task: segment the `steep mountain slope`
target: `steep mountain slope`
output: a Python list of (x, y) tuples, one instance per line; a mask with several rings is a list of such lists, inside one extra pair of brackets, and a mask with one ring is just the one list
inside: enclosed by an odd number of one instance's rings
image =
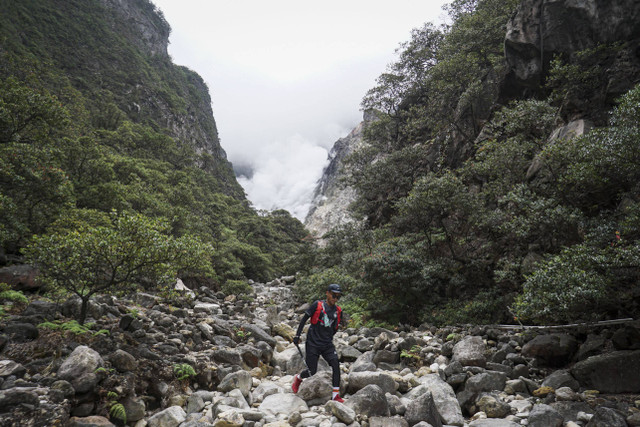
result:
[(2, 76), (35, 73), (42, 85), (49, 88), (62, 99), (77, 91), (94, 114), (92, 121), (96, 127), (115, 127), (125, 118), (134, 122), (147, 124), (175, 138), (178, 144), (193, 148), (197, 154), (207, 156), (197, 160), (199, 166), (216, 176), (223, 192), (238, 198), (244, 198), (243, 191), (235, 179), (232, 169), (220, 144), (207, 87), (199, 75), (184, 67), (173, 65), (167, 51), (170, 27), (151, 2), (144, 0), (94, 0), (88, 1), (29, 0), (17, 2), (3, 2), (0, 16), (2, 43)]

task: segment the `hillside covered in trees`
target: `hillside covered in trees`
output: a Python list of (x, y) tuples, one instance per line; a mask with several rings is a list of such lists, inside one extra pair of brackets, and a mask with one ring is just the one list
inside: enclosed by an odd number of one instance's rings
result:
[(69, 291), (85, 299), (96, 293), (129, 289), (142, 283), (149, 286), (174, 284), (176, 275), (188, 283), (207, 284), (213, 288), (246, 286), (246, 279), (264, 280), (296, 271), (288, 260), (306, 235), (303, 225), (284, 211), (258, 212), (249, 205), (219, 142), (208, 89), (199, 75), (184, 67), (174, 65), (166, 50), (171, 27), (149, 0), (112, 1), (108, 0), (29, 0), (1, 2), (0, 22), (0, 259), (3, 265), (25, 262), (36, 263), (52, 288)]
[(545, 323), (636, 317), (640, 312), (640, 187), (640, 57), (639, 4), (631, 1), (612, 1), (456, 0), (447, 5), (448, 23), (438, 26), (428, 23), (412, 32), (411, 39), (401, 44), (396, 61), (390, 65), (363, 99), (362, 108), (378, 117), (365, 123), (366, 148), (359, 149), (343, 163), (343, 183), (358, 191), (351, 213), (358, 220), (324, 235), (326, 247), (308, 255), (313, 261), (302, 282), (306, 287), (334, 280), (345, 284), (352, 296), (349, 309), (358, 320), (437, 324), (506, 322)]

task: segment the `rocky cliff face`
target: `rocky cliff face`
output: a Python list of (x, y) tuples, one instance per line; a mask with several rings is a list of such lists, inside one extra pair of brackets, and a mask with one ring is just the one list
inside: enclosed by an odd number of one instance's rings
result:
[(627, 91), (633, 81), (639, 77), (631, 70), (637, 70), (638, 66), (630, 66), (629, 61), (638, 64), (638, 39), (640, 39), (640, 3), (632, 0), (523, 0), (513, 18), (508, 24), (505, 42), (505, 56), (510, 72), (502, 91), (519, 94), (538, 90), (548, 71), (550, 61), (557, 55), (569, 60), (576, 52), (603, 44), (620, 43), (628, 43), (609, 64), (611, 75), (607, 83), (606, 90), (613, 98)]
[(99, 0), (103, 5), (117, 13), (124, 22), (128, 22), (133, 33), (139, 36), (131, 40), (134, 43), (142, 50), (153, 56), (157, 55), (163, 57), (168, 58), (168, 41), (171, 29), (161, 12), (152, 4), (146, 0)]
[(344, 183), (343, 178), (348, 176), (349, 172), (344, 163), (345, 159), (351, 154), (365, 145), (362, 134), (366, 122), (372, 119), (369, 115), (365, 114), (364, 120), (345, 137), (337, 140), (329, 154), (330, 161), (316, 187), (310, 209), (305, 221), (305, 225), (315, 236), (320, 238), (335, 227), (355, 221), (348, 211), (349, 205), (356, 200), (356, 189)]
[(130, 90), (141, 95), (126, 108), (133, 113), (150, 113), (159, 125), (169, 130), (170, 135), (182, 143), (194, 148), (198, 154), (206, 154), (212, 157), (213, 161), (200, 160), (199, 166), (223, 179), (227, 193), (243, 198), (244, 192), (236, 181), (231, 165), (227, 160), (226, 154), (220, 144), (216, 123), (212, 111), (210, 94), (207, 85), (198, 74), (186, 68), (173, 64), (168, 54), (169, 37), (171, 29), (161, 12), (149, 0), (99, 0), (105, 7), (114, 13), (114, 17), (128, 30), (123, 36), (139, 50), (165, 68), (184, 83), (186, 88), (181, 95), (186, 101), (183, 109), (177, 110), (171, 99), (160, 96), (144, 82), (137, 82)]

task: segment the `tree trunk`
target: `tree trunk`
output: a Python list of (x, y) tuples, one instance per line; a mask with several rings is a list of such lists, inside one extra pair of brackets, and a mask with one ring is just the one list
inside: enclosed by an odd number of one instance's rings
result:
[(78, 321), (80, 325), (84, 325), (84, 323), (86, 319), (88, 308), (88, 304), (90, 297), (91, 296), (84, 296), (80, 298), (82, 302), (81, 306), (81, 310), (80, 315)]

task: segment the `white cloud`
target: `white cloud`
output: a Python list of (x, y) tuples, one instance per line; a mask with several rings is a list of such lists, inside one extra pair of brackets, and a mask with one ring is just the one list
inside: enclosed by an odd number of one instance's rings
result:
[(394, 58), (394, 51), (400, 43), (409, 39), (411, 29), (441, 18), (441, 5), (447, 1), (397, 0), (393, 2), (378, 0), (326, 0), (319, 2), (295, 0), (151, 0), (161, 9), (172, 28), (169, 51), (176, 63), (187, 66), (203, 76), (210, 89), (214, 114), (223, 146), (233, 164), (254, 170), (252, 176), (238, 179), (254, 206), (261, 209), (285, 208), (300, 219), (304, 219), (313, 189), (325, 163), (327, 152), (338, 138), (346, 135), (361, 119), (359, 104), (366, 91), (375, 85), (375, 79)]

